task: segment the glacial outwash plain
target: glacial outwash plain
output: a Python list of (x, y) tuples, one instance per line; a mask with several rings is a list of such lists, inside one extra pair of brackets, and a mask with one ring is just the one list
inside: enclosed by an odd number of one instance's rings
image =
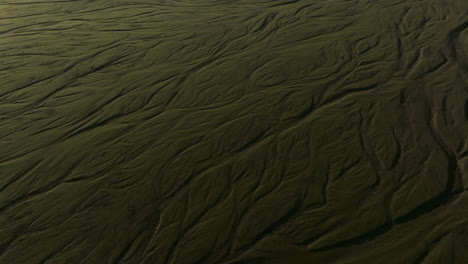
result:
[(0, 264), (468, 264), (468, 0), (39, 0), (0, 0)]

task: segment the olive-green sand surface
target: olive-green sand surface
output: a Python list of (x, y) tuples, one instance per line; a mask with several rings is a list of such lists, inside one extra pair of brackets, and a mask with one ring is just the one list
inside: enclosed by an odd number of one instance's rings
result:
[(468, 264), (468, 0), (61, 0), (0, 0), (0, 264)]

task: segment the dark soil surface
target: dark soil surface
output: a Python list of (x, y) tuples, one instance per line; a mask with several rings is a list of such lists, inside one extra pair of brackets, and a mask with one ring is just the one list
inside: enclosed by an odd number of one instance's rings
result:
[(401, 264), (468, 264), (468, 1), (462, 0), (33, 0), (0, 0), (0, 264)]

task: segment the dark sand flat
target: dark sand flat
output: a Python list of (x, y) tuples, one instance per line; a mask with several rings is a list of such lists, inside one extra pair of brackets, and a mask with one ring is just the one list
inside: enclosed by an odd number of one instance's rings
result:
[(0, 264), (396, 264), (468, 264), (468, 19), (468, 0), (198, 0), (67, 0), (0, 0)]

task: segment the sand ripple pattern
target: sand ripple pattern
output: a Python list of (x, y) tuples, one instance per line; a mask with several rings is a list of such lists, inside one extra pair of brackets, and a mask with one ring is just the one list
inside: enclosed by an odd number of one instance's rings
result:
[(468, 260), (468, 41), (468, 0), (294, 0), (290, 1), (270, 0), (117, 0), (1, 0), (0, 5), (0, 264), (196, 264), (315, 263), (338, 264), (386, 263), (463, 264)]

